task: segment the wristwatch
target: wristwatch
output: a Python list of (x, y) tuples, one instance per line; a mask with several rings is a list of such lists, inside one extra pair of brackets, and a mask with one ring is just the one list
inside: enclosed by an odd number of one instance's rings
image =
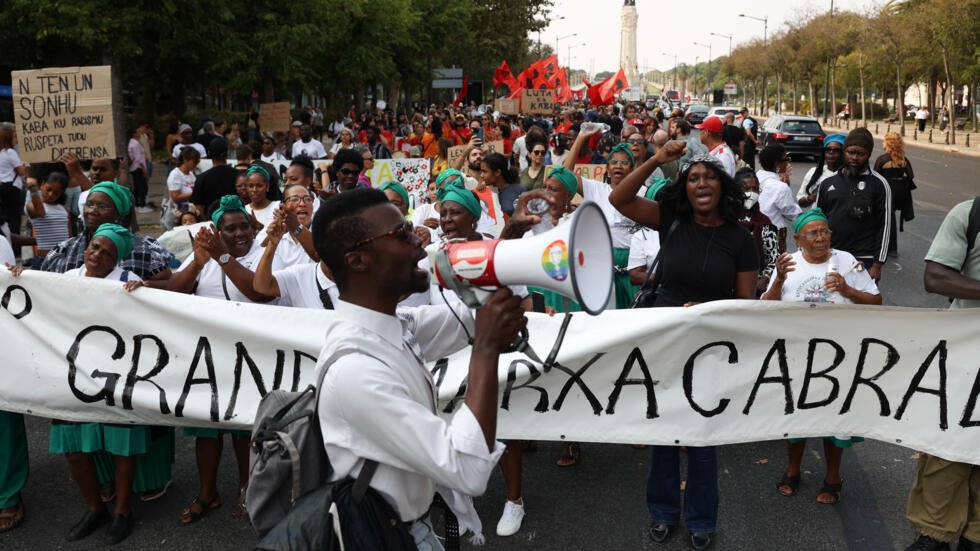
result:
[(298, 224), (297, 227), (290, 231), (295, 235), (299, 235), (306, 229), (304, 225), (302, 224)]
[(223, 265), (222, 266), (226, 264), (230, 261), (232, 257), (229, 253), (224, 253), (219, 256), (218, 261), (219, 265)]

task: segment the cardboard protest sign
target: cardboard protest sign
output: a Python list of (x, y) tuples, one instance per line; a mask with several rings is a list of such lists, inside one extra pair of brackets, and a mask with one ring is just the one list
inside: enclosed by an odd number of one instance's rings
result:
[(111, 66), (81, 67), (48, 68), (36, 70), (12, 71), (14, 117), (20, 145), (20, 156), (24, 162), (53, 162), (66, 153), (73, 153), (84, 160), (117, 156), (113, 114), (111, 72)]
[(501, 98), (496, 100), (494, 110), (504, 114), (515, 115), (519, 113), (519, 101), (516, 99)]
[[(583, 178), (598, 181), (604, 181), (606, 170), (606, 165), (602, 164), (576, 164), (573, 171), (577, 175)], [(554, 166), (550, 165), (546, 167), (546, 174), (552, 170)]]
[(392, 159), (376, 160), (373, 167), (368, 174), (373, 186), (377, 187), (389, 181), (394, 181), (400, 184), (408, 191), (410, 198), (410, 203), (420, 204), (424, 201), (431, 169), (431, 159), (423, 158), (405, 158), (401, 159)]
[[(504, 152), (504, 144), (503, 140), (494, 140), (496, 141), (484, 143), (482, 147), (485, 153), (497, 152), (503, 154)], [(448, 161), (450, 165), (464, 153), (468, 147), (466, 144), (461, 146), (455, 146), (448, 149)]]
[(555, 90), (549, 89), (529, 89), (525, 88), (522, 93), (521, 104), (521, 111), (526, 114), (534, 114), (547, 115), (552, 114), (554, 109), (555, 97)]
[(258, 122), (259, 128), (262, 132), (288, 132), (291, 124), (291, 119), (290, 106), (289, 102), (278, 102), (274, 103), (264, 103), (259, 105), (259, 118)]

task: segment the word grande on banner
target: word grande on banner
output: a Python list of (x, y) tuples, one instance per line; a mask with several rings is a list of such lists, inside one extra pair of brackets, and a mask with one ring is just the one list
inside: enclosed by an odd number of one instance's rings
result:
[(259, 117), (258, 121), (259, 129), (263, 132), (288, 132), (291, 124), (291, 115), (289, 102), (275, 102), (273, 103), (263, 103), (259, 105)]
[(116, 157), (112, 95), (111, 66), (106, 66), (49, 68), (11, 72), (15, 123), (20, 145), (20, 156), (26, 163), (54, 162), (65, 153), (73, 153), (82, 159)]
[(551, 89), (529, 89), (525, 88), (522, 93), (521, 104), (521, 111), (527, 114), (549, 115), (554, 111), (555, 95), (555, 90)]

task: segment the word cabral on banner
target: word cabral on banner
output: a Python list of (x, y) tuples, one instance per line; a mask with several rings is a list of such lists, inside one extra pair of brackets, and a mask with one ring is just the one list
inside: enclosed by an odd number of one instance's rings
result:
[[(806, 436), (843, 435), (862, 436), (905, 446), (956, 461), (980, 464), (980, 319), (973, 311), (746, 301), (725, 301), (684, 308), (607, 311), (596, 317), (575, 313), (555, 362), (546, 366), (521, 354), (502, 355), (499, 366), (499, 438), (702, 446)], [(311, 384), (324, 328), (335, 312), (222, 301), (142, 288), (129, 295), (119, 283), (27, 271), (19, 279), (0, 268), (0, 409), (65, 420), (236, 428), (249, 427), (261, 395), (275, 388), (299, 389)], [(448, 358), (431, 358), (430, 368), (438, 388), (440, 413), (451, 416), (465, 400), (468, 348)], [(553, 346), (563, 319), (530, 314), (531, 346), (544, 358)]]

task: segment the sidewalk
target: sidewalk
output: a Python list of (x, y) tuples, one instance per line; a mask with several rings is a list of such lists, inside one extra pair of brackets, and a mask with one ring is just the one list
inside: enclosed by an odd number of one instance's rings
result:
[[(946, 131), (940, 132), (938, 128), (932, 129), (928, 126), (923, 133), (918, 133), (914, 123), (907, 123), (905, 127), (906, 133), (904, 137), (906, 145), (921, 147), (937, 151), (962, 154), (976, 157), (980, 157), (980, 132), (956, 130), (956, 145), (946, 145)], [(890, 131), (899, 131), (901, 126), (896, 123), (888, 123), (881, 121), (868, 121), (868, 128), (876, 139), (883, 139), (886, 133)], [(861, 124), (860, 120), (846, 121), (842, 127), (839, 122), (836, 126), (830, 120), (826, 125), (822, 125), (823, 129), (829, 133), (836, 132), (846, 133)]]

